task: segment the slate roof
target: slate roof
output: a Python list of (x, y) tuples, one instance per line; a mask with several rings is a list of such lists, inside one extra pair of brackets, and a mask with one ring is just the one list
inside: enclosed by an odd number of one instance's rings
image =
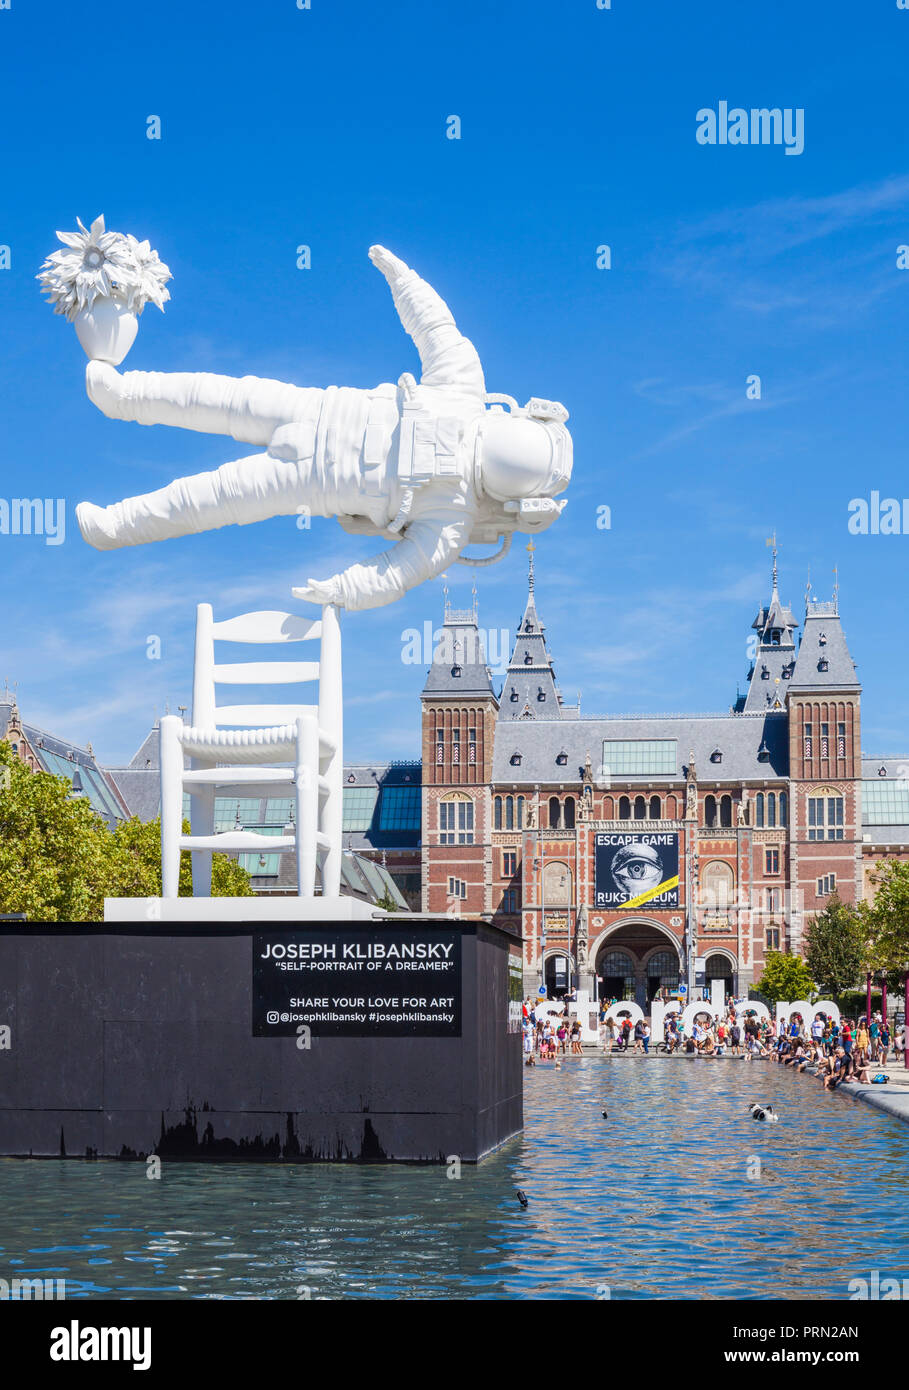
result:
[(861, 766), (863, 780), (883, 781), (886, 779), (880, 776), (881, 767), (886, 768), (886, 777), (892, 779), (902, 779), (909, 778), (909, 754), (904, 756), (877, 758), (863, 756)]
[(449, 696), (463, 698), (494, 695), (491, 677), (481, 635), (478, 630), (476, 605), (473, 610), (452, 610), (446, 601), (444, 622), (438, 643), (433, 636), (433, 650), (425, 684), (422, 693), (423, 698), (437, 698)]
[(577, 710), (563, 708), (551, 657), (545, 638), (545, 628), (536, 609), (534, 585), (533, 548), (529, 548), (528, 595), (524, 611), (518, 625), (500, 700), (498, 719), (503, 722), (526, 721), (545, 721), (577, 716)]
[[(789, 688), (803, 690), (848, 690), (857, 691), (861, 688), (853, 661), (850, 655), (835, 602), (815, 602), (809, 604), (806, 614), (803, 635)], [(827, 670), (819, 670), (821, 660), (827, 663)]]
[(863, 843), (878, 846), (888, 845), (909, 846), (909, 826), (905, 825), (889, 826), (876, 825), (863, 828)]
[(787, 646), (760, 646), (748, 677), (749, 684), (746, 696), (741, 697), (737, 708), (743, 713), (759, 713), (771, 710), (778, 703), (779, 709), (785, 706), (786, 693), (791, 683), (796, 660), (794, 643)]
[[(77, 771), (82, 785), (80, 792), (111, 828), (127, 816), (127, 807), (90, 750), (24, 721), (19, 717), (23, 735), (42, 769), (52, 775), (67, 777), (72, 781)], [(6, 736), (15, 706), (12, 702), (4, 702), (0, 707), (0, 739)]]
[[(705, 783), (769, 779), (788, 777), (788, 717), (784, 712), (759, 716), (737, 715), (694, 717), (653, 716), (633, 718), (498, 722), (496, 730), (492, 780), (499, 784), (544, 784), (577, 782), (588, 753), (594, 770), (601, 763), (603, 740), (677, 740), (678, 759), (674, 776), (646, 774), (616, 778), (616, 784), (684, 783), (689, 751), (693, 750), (698, 778)], [(722, 752), (722, 761), (715, 763), (709, 759), (715, 748)], [(555, 760), (563, 750), (568, 756), (566, 765), (559, 765)], [(757, 755), (764, 743), (770, 755), (764, 760)], [(514, 752), (521, 754), (520, 765), (510, 763)]]

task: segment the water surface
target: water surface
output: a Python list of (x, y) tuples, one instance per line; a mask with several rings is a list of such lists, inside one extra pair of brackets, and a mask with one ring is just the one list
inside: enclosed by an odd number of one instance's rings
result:
[[(816, 1081), (773, 1064), (695, 1059), (611, 1059), (590, 1055), (526, 1072), (525, 1133), (480, 1165), (451, 1180), (443, 1167), (163, 1163), (161, 1180), (148, 1180), (144, 1163), (0, 1160), (0, 1276), (65, 1278), (67, 1298), (407, 1299), (626, 1298), (846, 1298), (848, 1282), (875, 1269), (903, 1278), (909, 1271), (909, 1131), (905, 1124), (841, 1096), (824, 1094)], [(782, 1116), (774, 1128), (756, 1124), (746, 1113), (752, 1100), (770, 1101)], [(515, 1197), (517, 1187), (528, 1195), (526, 1210)], [(763, 1176), (750, 1181), (758, 1157)]]

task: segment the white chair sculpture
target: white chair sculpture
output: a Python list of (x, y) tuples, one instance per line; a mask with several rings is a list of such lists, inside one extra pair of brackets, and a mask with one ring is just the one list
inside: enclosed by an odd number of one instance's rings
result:
[[(197, 607), (192, 715), (189, 726), (178, 716), (164, 716), (160, 725), (162, 897), (178, 898), (181, 850), (193, 852), (193, 896), (210, 897), (213, 851), (270, 851), (296, 849), (299, 897), (314, 898), (318, 868), (323, 897), (340, 896), (342, 801), (342, 690), (340, 636), (337, 608), (325, 605), (319, 620), (273, 611), (256, 612), (215, 623), (209, 603)], [(241, 830), (214, 833), (215, 792), (225, 796), (269, 796), (280, 786), (292, 787), (296, 806), (293, 833), (275, 837)], [(265, 661), (216, 665), (214, 640), (258, 645), (306, 641), (321, 639), (318, 662)], [(292, 685), (318, 682), (317, 704), (216, 705), (217, 685)], [(191, 796), (191, 834), (182, 834), (184, 790)]]

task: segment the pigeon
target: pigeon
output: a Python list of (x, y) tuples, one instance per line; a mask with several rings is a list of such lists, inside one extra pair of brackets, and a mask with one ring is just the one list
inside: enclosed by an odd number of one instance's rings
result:
[(779, 1118), (770, 1105), (763, 1106), (756, 1103), (750, 1107), (750, 1114), (754, 1120), (772, 1123), (777, 1123)]
[(516, 1195), (522, 1208), (527, 1208), (529, 1204), (528, 1199), (522, 1190), (518, 1189)]

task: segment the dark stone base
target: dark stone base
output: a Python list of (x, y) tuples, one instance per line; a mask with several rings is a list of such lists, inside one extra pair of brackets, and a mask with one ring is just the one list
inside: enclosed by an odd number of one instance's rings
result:
[[(0, 1156), (144, 1159), (148, 1154), (178, 1160), (402, 1162), (443, 1163), (452, 1155), (474, 1163), (522, 1129), (522, 1063), (520, 1034), (507, 1032), (509, 956), (516, 939), (481, 921), (418, 918), (415, 929), (457, 929), (462, 944), (461, 1036), (312, 1037), (309, 1050), (298, 1049), (296, 1037), (252, 1036), (252, 923), (220, 926), (168, 924), (0, 925), (0, 1023), (11, 1027), (11, 1047), (0, 1051)], [(296, 940), (308, 928), (287, 925)]]

